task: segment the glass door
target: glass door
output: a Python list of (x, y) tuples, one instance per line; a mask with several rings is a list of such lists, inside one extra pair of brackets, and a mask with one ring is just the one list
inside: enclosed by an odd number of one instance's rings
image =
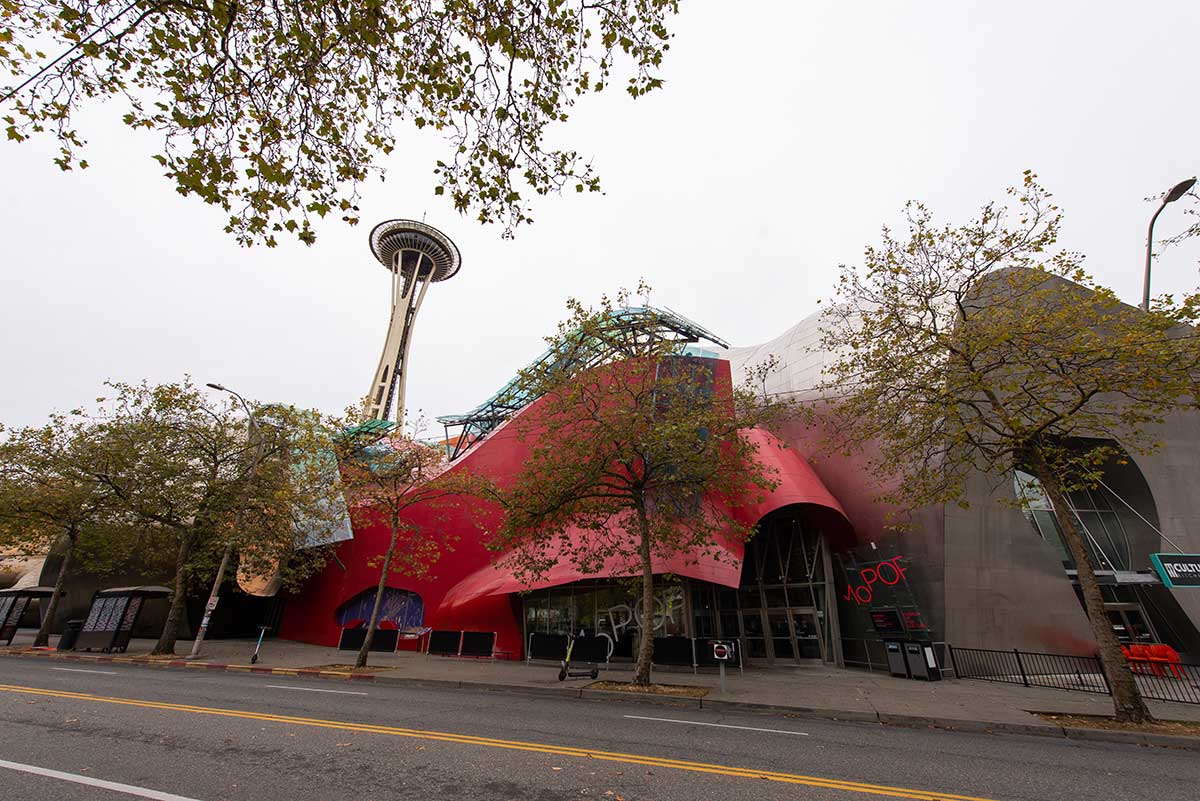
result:
[(798, 658), (802, 660), (823, 660), (823, 653), (821, 631), (814, 609), (792, 609), (792, 619), (796, 640), (796, 649)]
[(807, 608), (775, 608), (742, 610), (742, 618), (746, 655), (750, 658), (764, 661), (768, 664), (793, 665), (811, 660), (821, 660), (824, 654), (820, 628), (815, 609)]
[(741, 615), (742, 621), (745, 655), (750, 659), (769, 659), (766, 638), (764, 634), (764, 629), (761, 610), (744, 610)]
[(793, 635), (789, 625), (789, 617), (786, 609), (774, 609), (765, 611), (773, 654), (773, 661), (794, 661), (796, 657), (795, 643)]

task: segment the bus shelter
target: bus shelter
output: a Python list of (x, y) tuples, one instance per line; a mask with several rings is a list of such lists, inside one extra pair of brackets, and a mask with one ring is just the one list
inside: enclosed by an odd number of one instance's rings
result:
[(139, 586), (105, 589), (96, 593), (75, 645), (76, 650), (98, 650), (105, 653), (125, 651), (131, 638), (136, 623), (146, 601), (168, 597), (171, 591), (163, 586)]
[(52, 587), (39, 586), (17, 589), (9, 589), (0, 591), (0, 641), (4, 641), (5, 645), (10, 645), (22, 618), (27, 610), (30, 603), (35, 599), (51, 597), (54, 592)]

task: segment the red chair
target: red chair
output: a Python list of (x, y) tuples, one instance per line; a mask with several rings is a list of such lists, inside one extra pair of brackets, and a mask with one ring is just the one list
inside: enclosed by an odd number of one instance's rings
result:
[(1137, 674), (1146, 674), (1152, 672), (1158, 676), (1158, 666), (1151, 661), (1147, 647), (1140, 644), (1132, 644), (1128, 646), (1122, 646), (1122, 651), (1130, 664), (1131, 671)]
[(1177, 651), (1171, 646), (1159, 643), (1146, 646), (1147, 656), (1156, 675), (1166, 675), (1167, 669), (1177, 678), (1184, 678), (1180, 669), (1181, 659)]

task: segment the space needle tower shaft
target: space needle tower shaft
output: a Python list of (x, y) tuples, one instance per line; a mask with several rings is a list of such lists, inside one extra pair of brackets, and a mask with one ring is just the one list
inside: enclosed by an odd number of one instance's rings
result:
[[(391, 220), (376, 226), (370, 234), (370, 245), (373, 256), (391, 273), (391, 314), (383, 351), (369, 391), (364, 400), (362, 415), (363, 420), (394, 420), (402, 425), (405, 409), (406, 375), (415, 320), (430, 284), (448, 279), (457, 273), (461, 265), (460, 253), (454, 243), (442, 232), (431, 226), (413, 220)], [(394, 418), (391, 413), (395, 403)]]

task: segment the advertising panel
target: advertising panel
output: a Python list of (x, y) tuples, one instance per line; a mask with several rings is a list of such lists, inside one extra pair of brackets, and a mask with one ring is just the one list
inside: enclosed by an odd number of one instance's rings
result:
[(1170, 588), (1189, 588), (1200, 587), (1200, 554), (1175, 554), (1155, 553), (1150, 555), (1153, 566), (1165, 585)]

